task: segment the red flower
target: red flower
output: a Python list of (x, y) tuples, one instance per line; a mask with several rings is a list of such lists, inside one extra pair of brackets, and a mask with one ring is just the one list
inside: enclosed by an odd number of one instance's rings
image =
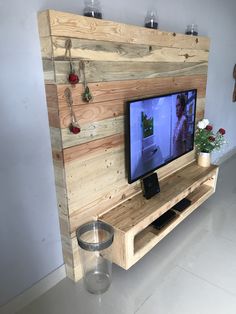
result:
[(70, 132), (74, 134), (76, 134), (80, 133), (81, 129), (79, 127), (75, 126), (71, 123), (69, 127)]
[(218, 132), (222, 135), (224, 135), (226, 133), (225, 129), (221, 128), (220, 128)]
[(76, 73), (71, 72), (69, 75), (68, 79), (71, 84), (77, 84), (79, 82), (79, 78), (78, 75), (74, 74)]
[(207, 125), (205, 129), (208, 131), (212, 131), (213, 127), (211, 125)]
[(215, 137), (211, 136), (208, 137), (208, 138), (210, 142), (214, 142), (215, 141)]

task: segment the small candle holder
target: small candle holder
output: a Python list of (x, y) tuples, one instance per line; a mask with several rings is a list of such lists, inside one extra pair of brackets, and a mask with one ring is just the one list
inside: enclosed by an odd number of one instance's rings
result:
[(101, 6), (99, 0), (85, 0), (84, 2), (85, 6), (84, 11), (84, 16), (97, 18), (98, 19), (102, 19), (102, 11)]
[(148, 10), (147, 13), (145, 20), (145, 27), (148, 28), (154, 29), (158, 29), (157, 12), (154, 10)]
[(185, 33), (187, 35), (198, 36), (198, 28), (197, 24), (190, 24), (192, 25), (187, 25)]

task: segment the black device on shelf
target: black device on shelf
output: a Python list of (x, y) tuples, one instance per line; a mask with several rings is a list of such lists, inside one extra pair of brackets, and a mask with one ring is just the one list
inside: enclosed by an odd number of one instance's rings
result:
[(166, 225), (172, 220), (176, 217), (177, 214), (172, 210), (171, 209), (169, 210), (162, 215), (152, 223), (154, 227), (158, 229), (159, 230), (161, 229)]
[(156, 173), (153, 173), (147, 177), (143, 178), (142, 182), (143, 194), (146, 199), (149, 199), (156, 194), (160, 192), (160, 188), (158, 178)]
[(183, 198), (183, 199), (173, 206), (173, 210), (174, 209), (180, 212), (184, 211), (185, 209), (191, 205), (191, 200), (187, 199), (188, 198)]

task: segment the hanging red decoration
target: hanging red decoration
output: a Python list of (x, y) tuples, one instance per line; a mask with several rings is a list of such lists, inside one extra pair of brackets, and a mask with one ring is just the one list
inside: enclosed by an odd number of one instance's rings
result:
[(72, 61), (71, 52), (72, 44), (71, 39), (67, 39), (65, 45), (66, 50), (65, 53), (65, 58), (67, 58), (67, 54), (68, 54), (70, 67), (70, 71), (68, 76), (68, 80), (70, 83), (70, 84), (74, 85), (78, 83), (79, 83), (79, 77), (75, 72), (75, 70)]
[(64, 96), (65, 94), (66, 101), (70, 109), (70, 112), (71, 122), (69, 126), (69, 129), (71, 133), (76, 134), (80, 133), (81, 129), (79, 123), (73, 110), (73, 101), (70, 89), (68, 88), (67, 87), (65, 91), (64, 92)]

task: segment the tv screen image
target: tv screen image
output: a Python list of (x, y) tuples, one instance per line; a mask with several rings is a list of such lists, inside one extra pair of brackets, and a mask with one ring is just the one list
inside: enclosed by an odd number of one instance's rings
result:
[(196, 107), (197, 89), (184, 91), (175, 93), (130, 101), (127, 104), (126, 143), (126, 147), (128, 170), (128, 182), (131, 183), (145, 176), (155, 170), (192, 150), (194, 146), (195, 117)]

